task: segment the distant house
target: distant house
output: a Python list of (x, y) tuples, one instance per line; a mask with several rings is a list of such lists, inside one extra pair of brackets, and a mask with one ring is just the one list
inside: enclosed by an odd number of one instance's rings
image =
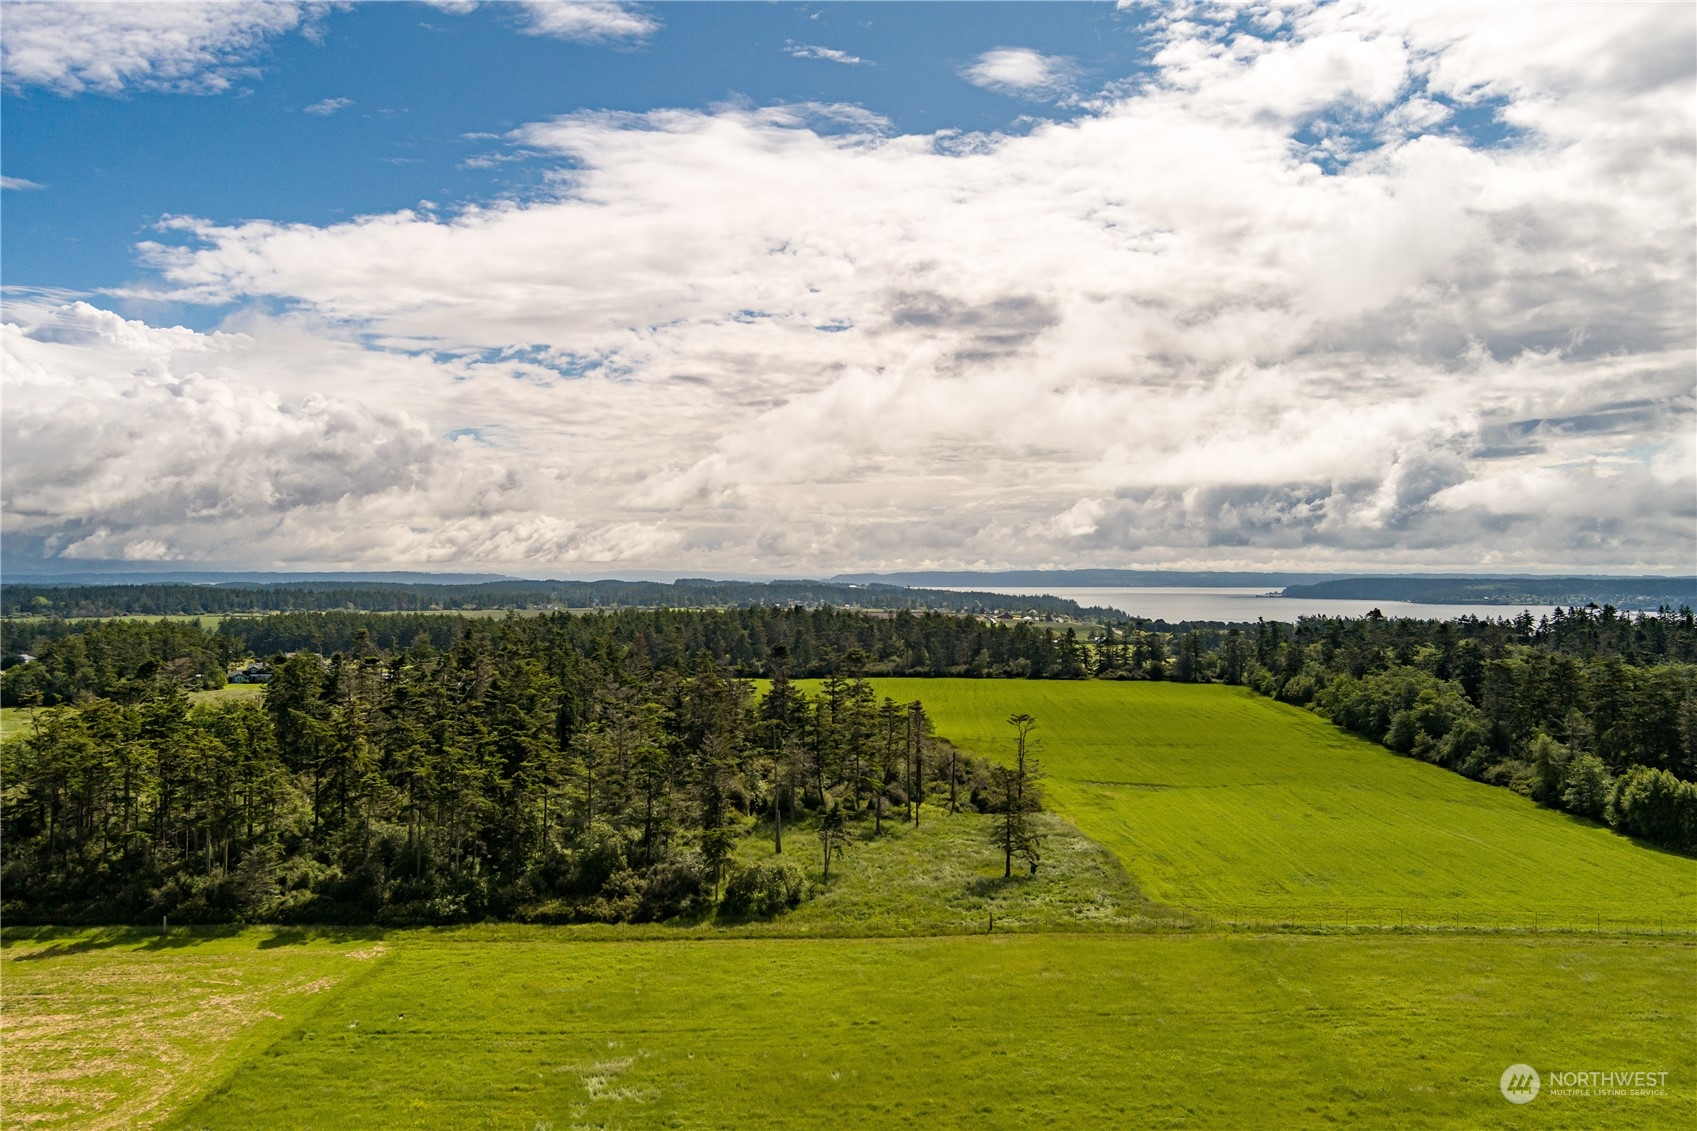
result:
[(227, 682), (234, 684), (257, 683), (268, 683), (270, 676), (267, 666), (263, 662), (255, 661), (227, 675)]

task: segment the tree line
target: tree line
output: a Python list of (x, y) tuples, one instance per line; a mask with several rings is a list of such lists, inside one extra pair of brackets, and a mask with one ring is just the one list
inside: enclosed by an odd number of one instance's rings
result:
[(0, 616), (70, 619), (144, 615), (243, 615), (287, 611), (321, 612), (335, 610), (423, 613), (497, 609), (679, 608), (833, 606), (875, 609), (926, 609), (980, 611), (1015, 608), (1050, 614), (1078, 614), (1079, 606), (1070, 600), (1048, 596), (1013, 597), (983, 592), (956, 592), (873, 583), (867, 585), (808, 580), (752, 582), (681, 578), (673, 582), (500, 580), (474, 583), (319, 581), (204, 585), (177, 583), (102, 585), (9, 585), (0, 590)]
[[(225, 921), (445, 922), (495, 916), (540, 921), (648, 921), (718, 912), (732, 916), (778, 914), (828, 879), (856, 827), (878, 836), (892, 822), (925, 820), (925, 809), (1000, 812), (1010, 856), (1036, 866), (1041, 845), (1029, 819), (1037, 798), (1035, 768), (1011, 778), (935, 739), (922, 703), (879, 700), (862, 674), (867, 656), (851, 652), (812, 694), (795, 687), (782, 649), (767, 657), (773, 676), (764, 696), (704, 652), (674, 668), (655, 668), (633, 649), (581, 652), (532, 620), (471, 621), (445, 650), (422, 637), (406, 648), (382, 649), (367, 636), (328, 656), (303, 650), (276, 660), (262, 698), (192, 704), (177, 682), (157, 671), (141, 692), (37, 711), (28, 733), (4, 743), (4, 911), (10, 922)], [(767, 863), (737, 867), (736, 844), (751, 834), (772, 838)]]
[[(1306, 708), (1374, 741), (1674, 850), (1697, 852), (1697, 628), (1689, 609), (1631, 616), (1592, 607), (1512, 620), (1304, 619), (1294, 624), (1156, 626), (1127, 618), (1086, 639), (1073, 632), (935, 613), (753, 608), (720, 611), (638, 610), (486, 620), (446, 616), (291, 614), (224, 623), (216, 633), (181, 624), (103, 623), (56, 642), (0, 677), (6, 704), (75, 705), (81, 709), (38, 712), (38, 730), (5, 748), (5, 879), (9, 914), (137, 916), (168, 905), (182, 914), (416, 920), (468, 915), (663, 918), (731, 896), (735, 907), (774, 906), (799, 891), (793, 870), (727, 876), (724, 837), (756, 820), (781, 844), (786, 823), (803, 817), (827, 871), (842, 843), (838, 821), (906, 819), (908, 801), (949, 787), (947, 804), (1007, 813), (1007, 789), (983, 766), (906, 762), (902, 705), (868, 704), (865, 677), (896, 674), (1224, 681)], [(250, 653), (277, 656), (264, 704), (190, 705), (183, 692), (221, 679), (220, 664)], [(772, 678), (777, 704), (797, 676), (829, 677), (826, 694), (796, 697), (793, 709), (755, 704), (746, 680)], [(1003, 858), (1036, 864), (1037, 846)]]
[(1524, 794), (1546, 805), (1609, 824), (1623, 832), (1678, 851), (1697, 852), (1697, 666), (1693, 661), (1694, 623), (1690, 609), (1624, 618), (1609, 608), (1560, 610), (1537, 623), (1497, 622), (1494, 628), (1456, 622), (1306, 619), (1294, 626), (1262, 625), (1246, 640), (1250, 655), (1244, 681), (1258, 692), (1321, 713), (1334, 723), (1403, 753)]

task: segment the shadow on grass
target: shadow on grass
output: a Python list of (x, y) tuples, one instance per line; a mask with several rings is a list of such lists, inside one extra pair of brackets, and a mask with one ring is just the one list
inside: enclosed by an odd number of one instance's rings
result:
[(271, 933), (257, 942), (257, 949), (266, 950), (315, 942), (339, 943), (383, 940), (389, 932), (383, 927), (294, 926), (223, 924), (173, 927), (165, 930), (154, 927), (123, 926), (98, 928), (44, 927), (7, 928), (0, 937), (0, 947), (9, 950), (21, 942), (46, 942), (45, 947), (15, 956), (12, 961), (38, 961), (119, 948), (150, 952), (186, 950), (249, 933), (268, 929)]
[(967, 883), (964, 888), (967, 894), (979, 898), (994, 898), (1010, 892), (1016, 892), (1021, 888), (1037, 881), (1037, 877), (1027, 874), (1016, 874), (1011, 876), (979, 877)]

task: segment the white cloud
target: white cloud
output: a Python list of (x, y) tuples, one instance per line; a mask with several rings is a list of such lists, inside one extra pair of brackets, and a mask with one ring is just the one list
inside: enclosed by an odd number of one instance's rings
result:
[(21, 191), (43, 190), (46, 186), (39, 183), (23, 178), (8, 176), (0, 176), (0, 189)]
[(475, 378), (475, 367), (373, 355), (331, 335), (310, 335), (289, 324), (261, 323), (257, 333), (206, 334), (127, 321), (86, 304), (13, 303), (0, 333), (6, 365), (6, 537), (38, 541), (48, 554), (74, 559), (263, 560), (285, 562), (585, 560), (659, 548), (665, 539), (653, 530), (632, 530), (629, 523), (582, 523), (549, 477), (511, 466), (471, 439), (453, 439), (434, 422), (407, 407), (409, 386)]
[(801, 44), (791, 41), (786, 44), (786, 52), (794, 57), (802, 59), (816, 59), (835, 62), (847, 65), (868, 65), (867, 60), (842, 50), (815, 45)]
[[(180, 221), (146, 255), (170, 296), (288, 312), (246, 315), (217, 336), (150, 327), (69, 303), (7, 306), (4, 531), (85, 555), (142, 553), (372, 564), (464, 560), (513, 565), (596, 560), (637, 567), (804, 572), (854, 566), (985, 564), (1687, 568), (1697, 550), (1697, 455), (1690, 77), (1675, 66), (1649, 81), (1632, 70), (1659, 38), (1689, 36), (1684, 9), (1593, 11), (1558, 35), (1526, 29), (1523, 9), (1490, 9), (1472, 34), (1360, 6), (1286, 12), (1290, 38), (1243, 43), (1194, 18), (1162, 24), (1159, 69), (1146, 83), (1105, 95), (1075, 121), (1011, 136), (902, 135), (860, 110), (815, 106), (571, 115), (526, 126), (507, 140), (557, 165), (554, 196), (453, 212), (384, 214), (333, 225)], [(1457, 98), (1483, 92), (1518, 132), (1481, 144), (1458, 126)], [(72, 394), (87, 411), (53, 413)]]
[(311, 104), (303, 108), (305, 113), (321, 116), (329, 116), (355, 104), (352, 99), (339, 98), (326, 98)]
[(62, 3), (51, 0), (11, 0), (4, 4), (5, 35), (0, 40), (0, 68), (8, 91), (38, 86), (66, 96), (90, 90), (112, 95), (130, 89), (210, 93), (225, 90), (235, 81), (253, 74), (252, 64), (271, 38), (304, 26), (310, 28), (319, 6), (273, 0), (220, 3)]
[(1029, 48), (997, 48), (980, 55), (974, 63), (961, 71), (962, 77), (976, 86), (1001, 93), (1032, 97), (1049, 97), (1064, 93), (1070, 89), (1076, 73), (1073, 63), (1065, 57), (1045, 55)]
[(522, 30), (527, 34), (587, 43), (596, 43), (644, 40), (660, 28), (659, 21), (635, 6), (610, 0), (524, 0), (519, 5), (523, 10)]

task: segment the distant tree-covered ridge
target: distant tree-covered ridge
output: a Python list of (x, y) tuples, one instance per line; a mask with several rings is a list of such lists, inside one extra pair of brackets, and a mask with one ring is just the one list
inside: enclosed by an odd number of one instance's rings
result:
[(1287, 585), (1283, 591), (1286, 597), (1412, 602), (1434, 604), (1522, 604), (1536, 606), (1612, 605), (1617, 608), (1644, 609), (1697, 605), (1697, 577), (1602, 578), (1598, 577), (1463, 577), (1434, 578), (1390, 577), (1358, 577)]
[(672, 583), (609, 580), (588, 582), (506, 580), (461, 584), (337, 581), (203, 585), (177, 583), (67, 586), (8, 585), (0, 589), (0, 615), (81, 618), (133, 615), (214, 615), (337, 610), (408, 612), (503, 609), (686, 608), (761, 606), (822, 606), (974, 612), (1015, 609), (1074, 616), (1082, 611), (1076, 602), (1052, 597), (915, 589), (894, 585), (804, 581), (745, 582), (682, 578)]

